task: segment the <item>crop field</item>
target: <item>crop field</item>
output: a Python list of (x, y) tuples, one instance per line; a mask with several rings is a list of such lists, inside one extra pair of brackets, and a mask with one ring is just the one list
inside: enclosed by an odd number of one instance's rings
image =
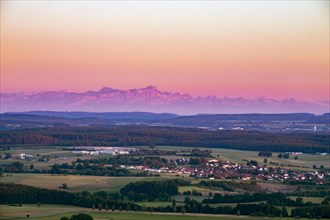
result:
[(104, 190), (108, 192), (117, 192), (123, 187), (129, 183), (144, 180), (151, 180), (169, 178), (167, 177), (115, 177), (93, 176), (86, 176), (64, 175), (38, 174), (27, 174), (13, 173), (8, 175), (6, 174), (0, 178), (0, 182), (22, 184), (36, 187), (52, 189), (58, 189), (65, 182), (68, 186), (68, 191), (74, 192), (89, 191), (91, 192)]
[[(172, 202), (168, 201), (161, 201), (157, 202), (137, 202), (136, 204), (147, 207), (161, 207), (172, 206)], [(176, 201), (176, 204), (179, 205), (183, 205), (183, 202), (180, 202)]]
[[(175, 195), (171, 197), (176, 200), (178, 202), (183, 202), (187, 196), (185, 195)], [(208, 197), (200, 196), (193, 196), (191, 195), (187, 197), (190, 197), (188, 198), (195, 200), (199, 202), (202, 202), (205, 198), (209, 198)]]
[(179, 188), (179, 192), (182, 193), (186, 191), (190, 191), (190, 192), (194, 190), (199, 191), (197, 192), (210, 191), (212, 190), (208, 189), (207, 189), (196, 186), (180, 186)]
[[(216, 215), (199, 214), (195, 214), (167, 213), (158, 213), (126, 212), (122, 212), (100, 211), (76, 207), (72, 206), (54, 205), (41, 205), (41, 207), (37, 207), (37, 205), (31, 205), (33, 204), (25, 205), (24, 203), (22, 207), (17, 207), (4, 205), (0, 205), (0, 216), (1, 220), (18, 220), (22, 219), (43, 220), (58, 220), (64, 216), (70, 217), (71, 215), (81, 213), (85, 213), (93, 216), (94, 220), (156, 220), (154, 219), (161, 220), (210, 220), (219, 219), (226, 220), (237, 219), (258, 220), (265, 219), (261, 217), (257, 218), (242, 216)], [(287, 220), (291, 218), (282, 218), (282, 220)], [(25, 217), (30, 214), (29, 218)]]
[[(317, 197), (299, 197), (301, 198), (303, 199), (303, 202), (308, 202), (317, 203), (321, 203), (324, 199), (325, 198)], [(298, 198), (298, 197), (290, 196), (292, 197), (287, 197), (293, 200), (297, 200), (295, 199)]]

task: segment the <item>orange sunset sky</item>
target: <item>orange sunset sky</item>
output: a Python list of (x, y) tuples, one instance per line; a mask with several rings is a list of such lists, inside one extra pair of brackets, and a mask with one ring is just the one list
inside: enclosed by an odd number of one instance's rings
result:
[(240, 96), (249, 97), (266, 96), (279, 99), (288, 98), (316, 101), (329, 99), (329, 1), (298, 1), (125, 1), (121, 2), (111, 1), (1, 1), (1, 92), (28, 92), (44, 90), (65, 90), (74, 91), (97, 90), (104, 86), (122, 89), (136, 88), (153, 85), (161, 90), (187, 92), (194, 96), (215, 95), (220, 97), (227, 96), (233, 97)]

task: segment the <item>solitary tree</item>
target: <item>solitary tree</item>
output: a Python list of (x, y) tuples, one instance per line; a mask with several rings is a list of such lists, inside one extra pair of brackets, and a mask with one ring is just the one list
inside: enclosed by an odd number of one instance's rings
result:
[(286, 208), (284, 207), (282, 207), (282, 211), (281, 215), (284, 217), (288, 217), (288, 213)]
[(102, 203), (98, 203), (98, 210), (101, 211), (103, 207)]
[(65, 189), (69, 188), (68, 187), (67, 183), (63, 183), (60, 187), (60, 188)]
[(185, 214), (186, 211), (184, 207), (181, 208), (181, 213), (184, 214)]
[(283, 154), (283, 158), (287, 159), (291, 156), (287, 153), (285, 154)]
[(330, 204), (329, 201), (324, 200), (324, 201), (321, 202), (321, 205), (326, 206), (328, 206)]
[(4, 159), (10, 159), (12, 156), (12, 154), (10, 153), (5, 153), (5, 155)]
[(177, 209), (176, 205), (173, 205), (172, 208), (172, 212), (176, 212), (177, 210)]
[(299, 197), (297, 198), (296, 199), (296, 204), (300, 206), (301, 205), (303, 205), (303, 198)]

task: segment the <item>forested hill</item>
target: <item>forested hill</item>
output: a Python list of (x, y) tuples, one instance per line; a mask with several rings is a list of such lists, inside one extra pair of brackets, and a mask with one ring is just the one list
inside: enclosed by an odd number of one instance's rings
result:
[(106, 112), (102, 113), (88, 112), (64, 112), (42, 111), (35, 111), (33, 112), (9, 113), (0, 114), (0, 130), (20, 129), (46, 127), (71, 126), (84, 126), (107, 125), (134, 125), (139, 124), (157, 126), (190, 127), (201, 127), (212, 130), (222, 129), (225, 130), (231, 130), (240, 129), (252, 131), (283, 132), (293, 132), (297, 131), (310, 132), (330, 132), (330, 114), (326, 113), (321, 115), (317, 115), (305, 113), (283, 114), (202, 114), (187, 116), (181, 116), (173, 114), (165, 113), (160, 114), (144, 112)]
[(77, 145), (114, 146), (137, 146), (153, 144), (154, 145), (162, 145), (196, 147), (227, 148), (245, 150), (266, 150), (282, 152), (290, 151), (309, 152), (313, 153), (318, 152), (330, 152), (330, 135), (327, 133), (320, 134), (316, 133), (270, 133), (251, 131), (215, 131), (203, 129), (191, 128), (168, 127), (152, 126), (132, 126), (92, 127), (69, 127), (9, 130), (0, 132), (0, 146), (17, 145), (63, 145), (72, 146)]

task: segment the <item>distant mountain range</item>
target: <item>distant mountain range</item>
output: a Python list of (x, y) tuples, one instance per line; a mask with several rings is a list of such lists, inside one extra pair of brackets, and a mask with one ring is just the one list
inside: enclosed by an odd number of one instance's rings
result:
[(1, 112), (11, 112), (32, 111), (36, 110), (41, 111), (76, 111), (109, 112), (130, 112), (134, 111), (147, 112), (157, 112), (155, 113), (168, 112), (186, 115), (202, 113), (212, 114), (227, 113), (286, 113), (305, 112), (319, 114), (329, 111), (329, 101), (315, 103), (304, 101), (298, 101), (294, 99), (275, 100), (271, 98), (261, 97), (250, 99), (241, 97), (233, 98), (226, 97), (222, 98), (214, 96), (202, 96), (194, 97), (188, 94), (184, 93), (160, 91), (155, 87), (150, 86), (143, 88), (122, 90), (105, 87), (97, 91), (74, 92), (64, 91), (44, 91), (33, 93), (1, 93)]

